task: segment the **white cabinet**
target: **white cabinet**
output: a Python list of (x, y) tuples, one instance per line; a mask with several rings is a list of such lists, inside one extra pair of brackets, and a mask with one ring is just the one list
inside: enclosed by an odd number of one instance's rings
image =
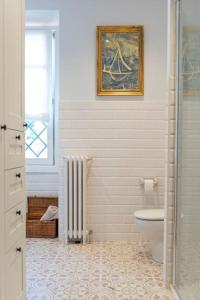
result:
[(23, 26), (24, 22), (23, 16), (24, 12), (24, 0), (0, 0), (0, 96), (0, 300), (25, 300), (25, 224), (26, 214), (25, 207), (24, 184), (24, 130), (23, 126), (24, 120), (24, 53), (24, 44), (23, 40), (24, 32)]
[(5, 132), (5, 144), (4, 142), (5, 148), (5, 169), (9, 169), (24, 165), (24, 134), (23, 132), (7, 129)]
[[(4, 200), (3, 189), (3, 171), (4, 173), (3, 166), (3, 152), (4, 148), (3, 141), (3, 135), (0, 129), (0, 245), (4, 244), (3, 243), (4, 235), (4, 211), (2, 208)], [(4, 122), (4, 118), (3, 109), (4, 111), (3, 102), (3, 67), (2, 69), (3, 61), (3, 49), (0, 44), (0, 97), (0, 127)], [(0, 300), (3, 300), (4, 294), (3, 285), (4, 271), (2, 267), (4, 259), (3, 247), (0, 246)], [(3, 2), (0, 0), (0, 41), (4, 40), (3, 39)]]
[(25, 203), (23, 202), (18, 205), (14, 207), (7, 212), (5, 216), (5, 237), (6, 251), (8, 251), (11, 247), (15, 243), (19, 240), (24, 237), (25, 233), (25, 226), (26, 214)]
[(23, 131), (24, 113), (24, 106), (23, 95), (24, 91), (23, 87), (23, 83), (24, 57), (23, 52), (24, 44), (23, 39), (24, 33), (23, 26), (24, 28), (23, 19), (23, 0), (4, 0), (4, 53), (5, 53), (4, 57), (5, 95), (5, 123), (8, 128)]
[(21, 239), (16, 242), (10, 249), (6, 255), (5, 260), (5, 283), (6, 287), (5, 298), (7, 300), (24, 300), (25, 298), (25, 279), (23, 269), (24, 271), (24, 264), (25, 246), (24, 239)]
[(5, 186), (4, 192), (5, 190), (5, 210), (7, 210), (11, 208), (21, 202), (25, 202), (24, 195), (24, 181), (25, 183), (24, 176), (24, 168), (18, 168), (14, 169), (6, 170), (5, 173), (4, 188)]

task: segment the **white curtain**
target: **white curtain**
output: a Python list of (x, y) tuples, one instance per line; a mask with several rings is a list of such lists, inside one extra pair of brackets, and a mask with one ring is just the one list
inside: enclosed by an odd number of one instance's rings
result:
[(49, 30), (27, 30), (25, 37), (25, 111), (27, 120), (33, 120), (48, 121), (50, 113), (50, 106), (52, 99), (52, 45), (52, 32)]

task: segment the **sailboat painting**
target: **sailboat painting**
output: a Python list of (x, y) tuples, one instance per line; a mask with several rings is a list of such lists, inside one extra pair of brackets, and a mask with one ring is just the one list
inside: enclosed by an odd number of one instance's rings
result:
[(97, 64), (97, 95), (143, 95), (143, 26), (97, 26), (97, 57), (98, 55)]

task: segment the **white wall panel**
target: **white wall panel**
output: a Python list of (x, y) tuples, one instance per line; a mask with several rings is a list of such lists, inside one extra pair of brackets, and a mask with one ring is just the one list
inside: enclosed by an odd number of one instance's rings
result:
[[(73, 124), (78, 124), (81, 120), (76, 120), (76, 114), (71, 115), (71, 121), (66, 120), (75, 104), (68, 101), (62, 101), (61, 106), (65, 114), (60, 113), (60, 146), (61, 156), (69, 154), (86, 154), (93, 159), (89, 163), (87, 197), (87, 228), (92, 230), (94, 239), (136, 239), (139, 237), (137, 227), (134, 220), (134, 212), (139, 209), (146, 208), (159, 207), (163, 207), (164, 181), (164, 114), (164, 100), (162, 109), (155, 104), (145, 107), (145, 103), (142, 104), (147, 118), (145, 120), (146, 127), (139, 128), (135, 126), (122, 129), (124, 120), (117, 120), (113, 117), (116, 116), (115, 112), (120, 110), (118, 102), (116, 110), (114, 106), (106, 111), (107, 102), (104, 102), (104, 110), (109, 121), (103, 121), (103, 114), (99, 115), (99, 102), (85, 101), (84, 106), (84, 112), (92, 111), (92, 115), (86, 113), (84, 121), (87, 125), (87, 128), (73, 128)], [(146, 177), (158, 177), (158, 184), (152, 196), (145, 196), (143, 188), (140, 183), (140, 179)], [(130, 125), (134, 121), (138, 111), (135, 106), (133, 107), (131, 102), (121, 103), (122, 111), (127, 111), (126, 122)], [(82, 102), (76, 102), (76, 107), (77, 117), (80, 118), (83, 112), (82, 107)], [(62, 209), (63, 201), (62, 194), (63, 184), (62, 169), (61, 167), (60, 188), (60, 204)], [(99, 129), (100, 121), (104, 128)], [(152, 125), (148, 129), (147, 123)], [(96, 121), (101, 115), (101, 120)], [(154, 114), (151, 113), (154, 108)], [(160, 118), (156, 117), (160, 114)]]
[(58, 174), (56, 173), (26, 173), (26, 195), (29, 196), (58, 196)]

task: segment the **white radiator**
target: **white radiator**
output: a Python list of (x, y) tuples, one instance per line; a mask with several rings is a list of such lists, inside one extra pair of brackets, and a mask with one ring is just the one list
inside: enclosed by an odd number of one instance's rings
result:
[(86, 192), (87, 170), (87, 166), (88, 156), (74, 156), (70, 156), (64, 157), (64, 199), (65, 207), (64, 205), (65, 213), (64, 212), (65, 220), (65, 242), (75, 242), (79, 241), (85, 243), (86, 241)]

